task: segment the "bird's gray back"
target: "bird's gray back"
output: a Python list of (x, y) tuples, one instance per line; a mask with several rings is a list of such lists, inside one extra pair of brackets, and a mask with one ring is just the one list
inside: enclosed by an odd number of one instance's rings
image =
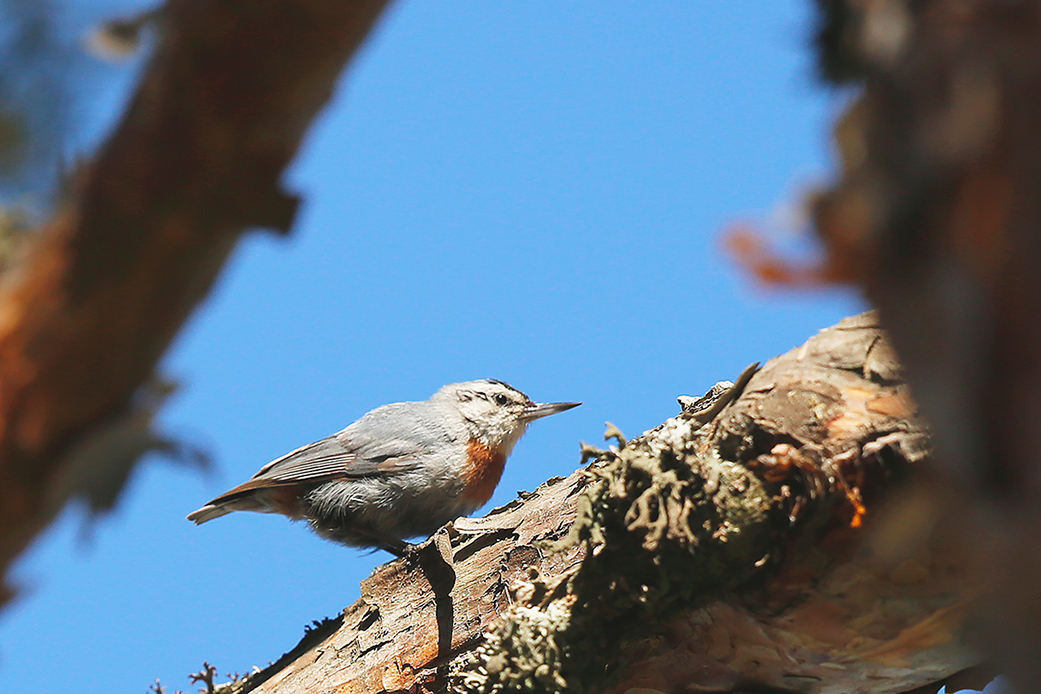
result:
[(397, 458), (414, 455), (422, 457), (435, 451), (445, 451), (445, 444), (460, 442), (465, 445), (465, 425), (456, 411), (449, 411), (441, 404), (427, 401), (393, 403), (374, 409), (336, 435), (362, 459), (371, 460)]
[(466, 434), (461, 418), (428, 401), (395, 403), (379, 407), (338, 433), (295, 450), (267, 464), (253, 476), (251, 482), (300, 483), (317, 483), (339, 479), (357, 479), (377, 476), (386, 477), (413, 471), (429, 463), (445, 463), (431, 457), (460, 446), (453, 444)]

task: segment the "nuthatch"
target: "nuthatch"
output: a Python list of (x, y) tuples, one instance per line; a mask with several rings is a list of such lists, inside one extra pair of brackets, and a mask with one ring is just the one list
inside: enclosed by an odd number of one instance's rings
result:
[(338, 433), (298, 449), (265, 465), (249, 480), (214, 499), (186, 517), (198, 525), (236, 510), (283, 514), (294, 520), (306, 519), (318, 535), (350, 546), (382, 548), (402, 557), (411, 547), (404, 539), (431, 534), (450, 520), (472, 513), (488, 501), (500, 479), (507, 458), (529, 424), (536, 419), (576, 407), (581, 403), (533, 403), (525, 394), (498, 380), (482, 380), (445, 385), (427, 401), (394, 403), (378, 407)]

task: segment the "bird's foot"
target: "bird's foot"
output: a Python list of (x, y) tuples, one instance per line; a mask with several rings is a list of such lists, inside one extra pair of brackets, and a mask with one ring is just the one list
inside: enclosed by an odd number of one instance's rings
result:
[(386, 551), (394, 555), (395, 557), (407, 559), (415, 554), (418, 550), (420, 546), (392, 538), (382, 538), (377, 547)]

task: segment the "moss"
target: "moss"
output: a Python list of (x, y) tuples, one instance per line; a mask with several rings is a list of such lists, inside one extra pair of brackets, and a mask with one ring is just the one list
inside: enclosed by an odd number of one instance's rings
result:
[(681, 611), (692, 609), (762, 575), (771, 549), (777, 546), (777, 534), (790, 525), (780, 499), (747, 467), (720, 459), (707, 442), (702, 423), (688, 411), (628, 444), (616, 434), (621, 447), (602, 452), (588, 470), (595, 479), (578, 502), (579, 517), (566, 544), (582, 543), (587, 549), (586, 559), (572, 573), (549, 585), (536, 577), (519, 591), (518, 600), (478, 649), (478, 666), (458, 681), (462, 689), (474, 692), (582, 692), (602, 688), (610, 674), (625, 666), (615, 658), (623, 642), (644, 635)]

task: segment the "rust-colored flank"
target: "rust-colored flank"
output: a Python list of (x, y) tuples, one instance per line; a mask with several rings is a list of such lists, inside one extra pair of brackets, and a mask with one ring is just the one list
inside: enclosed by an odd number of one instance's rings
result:
[(300, 488), (296, 486), (284, 486), (267, 489), (264, 493), (267, 495), (269, 505), (279, 513), (295, 520), (303, 519), (301, 500), (299, 496)]

